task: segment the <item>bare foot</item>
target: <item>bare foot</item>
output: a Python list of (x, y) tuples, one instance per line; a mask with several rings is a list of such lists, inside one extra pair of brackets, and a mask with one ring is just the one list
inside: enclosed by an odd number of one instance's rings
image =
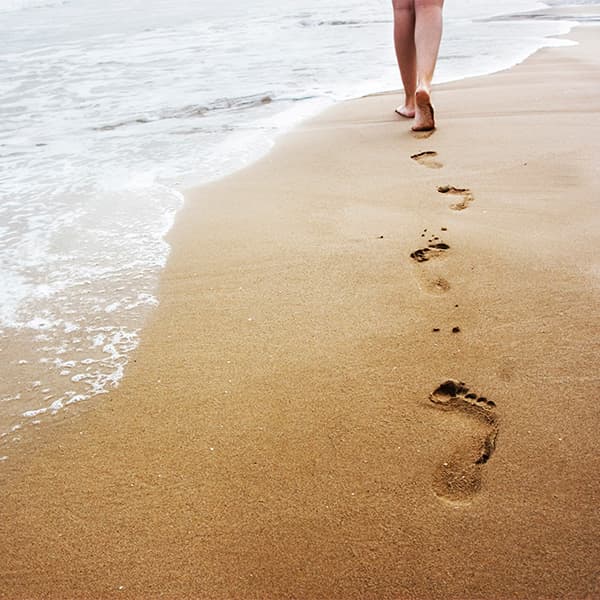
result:
[(418, 89), (415, 95), (416, 99), (416, 109), (415, 113), (416, 121), (412, 128), (413, 131), (430, 131), (435, 129), (434, 111), (429, 92), (425, 89)]
[(405, 105), (399, 105), (395, 110), (396, 113), (401, 116), (407, 118), (411, 119), (415, 117), (415, 111), (414, 107), (408, 107)]

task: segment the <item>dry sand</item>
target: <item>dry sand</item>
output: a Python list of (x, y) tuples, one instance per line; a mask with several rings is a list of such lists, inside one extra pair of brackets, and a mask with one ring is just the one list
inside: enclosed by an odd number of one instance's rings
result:
[[(221, 182), (193, 191), (168, 238), (174, 249), (161, 283), (160, 301), (121, 388), (82, 413), (66, 411), (26, 434), (18, 453), (0, 465), (0, 598), (197, 598), (226, 599), (592, 598), (600, 595), (598, 409), (600, 58), (598, 28), (576, 30), (580, 46), (545, 50), (510, 71), (442, 86), (434, 93), (440, 128), (430, 137), (416, 137), (394, 111), (398, 98), (383, 94), (343, 104), (292, 132), (261, 162)], [(447, 379), (463, 380), (478, 396), (459, 390), (431, 395)], [(438, 192), (439, 185), (467, 189)]]

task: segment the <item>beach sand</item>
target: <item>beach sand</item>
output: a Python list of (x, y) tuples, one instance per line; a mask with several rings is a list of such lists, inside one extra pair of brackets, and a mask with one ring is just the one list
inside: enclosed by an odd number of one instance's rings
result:
[[(600, 40), (597, 27), (572, 32), (581, 45), (546, 49), (510, 71), (440, 86), (435, 92), (439, 128), (431, 137), (412, 135), (409, 122), (393, 115), (399, 98), (385, 93), (339, 105), (291, 132), (260, 162), (224, 180), (192, 191), (168, 238), (173, 250), (161, 282), (160, 299), (120, 389), (89, 406), (68, 409), (23, 433), (21, 444), (0, 467), (0, 598), (422, 599), (433, 598), (590, 598), (599, 596), (598, 436), (599, 258)], [(469, 392), (440, 384), (450, 379), (465, 382)]]

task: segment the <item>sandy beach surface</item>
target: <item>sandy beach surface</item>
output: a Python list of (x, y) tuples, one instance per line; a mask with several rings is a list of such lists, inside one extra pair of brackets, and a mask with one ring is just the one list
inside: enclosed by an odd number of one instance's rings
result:
[(511, 71), (440, 86), (435, 93), (439, 129), (430, 137), (411, 134), (409, 124), (393, 114), (399, 98), (385, 93), (340, 105), (289, 133), (262, 161), (220, 182), (192, 191), (169, 236), (173, 251), (161, 281), (160, 300), (121, 388), (88, 407), (66, 410), (23, 434), (20, 445), (0, 466), (0, 598), (160, 598), (260, 599), (597, 598), (600, 594), (598, 411), (599, 297), (600, 29), (586, 26), (571, 33), (580, 45), (543, 50)]

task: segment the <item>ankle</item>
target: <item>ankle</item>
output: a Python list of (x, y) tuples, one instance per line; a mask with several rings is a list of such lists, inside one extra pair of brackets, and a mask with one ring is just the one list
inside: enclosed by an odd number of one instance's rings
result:
[(431, 83), (432, 82), (423, 80), (418, 83), (417, 90), (415, 91), (425, 91), (428, 93), (432, 92), (431, 91)]

